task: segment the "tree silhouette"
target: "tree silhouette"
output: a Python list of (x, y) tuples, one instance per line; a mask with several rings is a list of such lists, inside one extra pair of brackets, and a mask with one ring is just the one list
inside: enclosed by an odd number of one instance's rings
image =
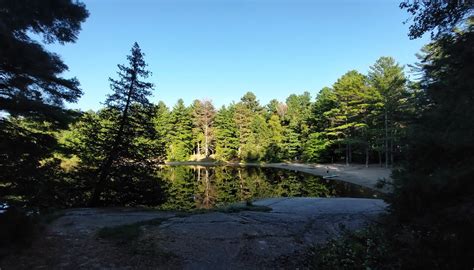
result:
[(88, 16), (88, 12), (83, 4), (66, 0), (20, 0), (16, 1), (0, 1), (0, 110), (4, 110), (13, 115), (21, 115), (38, 117), (57, 118), (63, 112), (62, 107), (64, 101), (75, 102), (82, 95), (78, 80), (74, 78), (68, 79), (63, 78), (59, 75), (68, 69), (57, 54), (46, 51), (41, 44), (31, 38), (28, 34), (32, 33), (42, 36), (45, 43), (52, 43), (57, 42), (62, 44), (76, 41), (82, 23)]
[(118, 65), (119, 70), (118, 73), (119, 79), (117, 80), (110, 78), (112, 94), (107, 97), (105, 104), (110, 113), (108, 117), (114, 124), (110, 130), (110, 136), (113, 136), (113, 145), (99, 169), (99, 177), (91, 201), (91, 205), (98, 205), (100, 196), (104, 189), (113, 164), (118, 160), (137, 160), (141, 154), (139, 147), (134, 140), (141, 135), (147, 132), (145, 123), (151, 120), (153, 112), (153, 107), (148, 98), (151, 94), (153, 84), (142, 80), (148, 78), (150, 74), (146, 69), (146, 65), (143, 58), (144, 56), (138, 44), (135, 42), (131, 50), (131, 55), (127, 56), (129, 62), (128, 66), (122, 65)]
[(67, 122), (67, 112), (63, 107), (63, 102), (75, 102), (82, 95), (78, 80), (74, 78), (68, 79), (61, 77), (61, 73), (65, 72), (68, 68), (63, 62), (58, 55), (47, 51), (40, 42), (35, 40), (30, 36), (35, 35), (43, 38), (44, 43), (52, 43), (56, 42), (60, 44), (75, 42), (82, 24), (88, 16), (88, 12), (83, 4), (76, 1), (64, 0), (19, 0), (15, 1), (0, 1), (0, 186), (2, 186), (1, 197), (22, 198), (27, 205), (39, 192), (37, 187), (49, 187), (45, 184), (51, 173), (50, 168), (54, 167), (54, 162), (50, 162), (53, 150), (57, 146), (57, 142), (50, 132), (59, 125), (64, 126)]

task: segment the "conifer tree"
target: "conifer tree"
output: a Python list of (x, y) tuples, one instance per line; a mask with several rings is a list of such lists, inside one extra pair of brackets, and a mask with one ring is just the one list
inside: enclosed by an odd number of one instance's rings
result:
[(170, 116), (170, 121), (171, 129), (169, 135), (169, 144), (167, 148), (167, 156), (168, 160), (175, 161), (183, 161), (187, 159), (191, 153), (193, 146), (193, 135), (192, 130), (193, 126), (192, 121), (192, 114), (190, 108), (186, 107), (183, 100), (179, 99), (176, 105), (174, 106)]
[(380, 57), (370, 69), (368, 76), (369, 82), (376, 92), (377, 98), (381, 108), (379, 123), (384, 126), (379, 128), (383, 131), (383, 147), (385, 155), (385, 167), (389, 167), (389, 164), (393, 164), (394, 158), (394, 149), (397, 142), (397, 137), (403, 118), (400, 117), (402, 112), (404, 99), (408, 98), (405, 86), (406, 80), (402, 67), (397, 64), (393, 58), (389, 57)]
[(269, 144), (266, 150), (266, 160), (273, 161), (281, 161), (284, 157), (283, 152), (282, 154), (283, 148), (284, 132), (284, 128), (281, 124), (281, 120), (276, 111), (275, 110), (268, 121), (269, 139)]
[(216, 157), (219, 159), (229, 160), (237, 157), (237, 153), (239, 148), (238, 128), (234, 119), (235, 105), (232, 104), (228, 107), (223, 106), (217, 113), (215, 119), (215, 125), (216, 147)]
[(150, 73), (146, 68), (146, 64), (144, 60), (144, 56), (138, 44), (135, 42), (131, 50), (131, 55), (127, 56), (128, 65), (118, 65), (118, 80), (110, 78), (112, 94), (108, 96), (105, 102), (107, 115), (105, 116), (113, 125), (109, 130), (109, 134), (113, 139), (113, 144), (110, 150), (108, 150), (105, 158), (100, 166), (98, 180), (91, 201), (92, 206), (99, 203), (101, 194), (106, 187), (107, 181), (113, 167), (120, 161), (142, 162), (150, 156), (150, 149), (146, 149), (147, 143), (141, 144), (137, 139), (149, 132), (152, 126), (150, 122), (153, 115), (153, 108), (148, 99), (153, 88), (153, 84), (142, 80), (149, 77)]
[[(74, 43), (81, 29), (81, 25), (89, 15), (84, 4), (77, 1), (65, 0), (18, 0), (14, 1), (0, 1), (0, 185), (2, 189), (1, 197), (23, 198), (23, 204), (32, 202), (32, 198), (38, 194), (39, 187), (47, 189), (46, 180), (52, 178), (58, 161), (53, 158), (53, 151), (58, 147), (56, 138), (52, 134), (54, 130), (66, 127), (75, 113), (64, 109), (64, 102), (76, 102), (82, 94), (78, 80), (74, 78), (64, 78), (63, 73), (69, 69), (58, 55), (46, 50), (42, 43)], [(26, 126), (21, 122), (28, 122), (33, 124)], [(37, 128), (42, 126), (49, 128)]]
[(89, 15), (83, 3), (69, 0), (50, 0), (46, 2), (37, 0), (17, 0), (15, 1), (0, 1), (0, 110), (4, 110), (13, 115), (27, 116), (49, 120), (60, 121), (63, 116), (63, 102), (76, 102), (82, 94), (78, 80), (74, 78), (68, 79), (64, 78), (60, 75), (68, 69), (57, 54), (46, 51), (44, 47), (32, 38), (29, 34), (37, 34), (47, 43), (57, 43), (62, 44), (75, 42), (78, 34), (81, 29), (81, 24)]
[(169, 143), (169, 135), (171, 131), (170, 118), (170, 113), (169, 109), (164, 102), (160, 101), (155, 107), (155, 112), (152, 121), (154, 125), (156, 136), (154, 140), (157, 153), (157, 157), (160, 162), (164, 161), (166, 158), (166, 150)]
[(339, 106), (329, 111), (327, 114), (330, 118), (333, 124), (333, 126), (327, 130), (327, 134), (345, 145), (345, 159), (347, 166), (352, 160), (353, 146), (361, 143), (360, 138), (357, 133), (362, 129), (367, 127), (367, 125), (364, 121), (364, 115), (367, 111), (368, 107), (367, 101), (368, 102), (370, 95), (365, 76), (354, 70), (352, 70), (343, 75), (333, 86), (334, 92), (337, 98)]

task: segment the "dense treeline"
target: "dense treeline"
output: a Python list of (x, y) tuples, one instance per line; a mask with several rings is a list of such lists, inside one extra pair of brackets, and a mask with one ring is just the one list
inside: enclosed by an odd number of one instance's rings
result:
[[(210, 100), (195, 100), (190, 106), (186, 106), (181, 98), (170, 110), (162, 101), (155, 105), (153, 113), (148, 114), (147, 122), (143, 122), (143, 129), (154, 129), (154, 137), (142, 138), (143, 143), (154, 149), (141, 159), (160, 161), (181, 161), (211, 158), (226, 161), (292, 161), (366, 163), (377, 162), (389, 166), (401, 157), (404, 146), (404, 128), (413, 109), (411, 101), (415, 93), (407, 87), (407, 82), (402, 67), (389, 57), (381, 57), (371, 68), (368, 74), (364, 75), (356, 71), (349, 71), (336, 81), (332, 87), (322, 89), (313, 103), (310, 93), (306, 92), (300, 95), (292, 94), (284, 102), (273, 100), (265, 106), (261, 105), (256, 96), (251, 92), (246, 93), (239, 102), (216, 109)], [(103, 125), (107, 125), (106, 108), (97, 112), (86, 112), (63, 136), (76, 138), (80, 135), (76, 129), (89, 125), (92, 129), (94, 124), (91, 119), (97, 118)]]
[[(39, 182), (11, 182), (5, 189), (30, 203), (47, 205), (61, 202), (71, 205), (124, 204), (156, 204), (160, 202), (160, 184), (155, 175), (156, 165), (165, 161), (210, 160), (256, 162), (264, 161), (273, 162), (284, 161), (366, 163), (377, 163), (389, 167), (402, 158), (406, 135), (405, 128), (414, 111), (413, 102), (416, 91), (409, 87), (402, 67), (391, 57), (380, 57), (366, 75), (353, 70), (340, 77), (332, 86), (323, 88), (313, 101), (308, 91), (300, 95), (292, 94), (283, 102), (273, 99), (264, 107), (252, 92), (248, 92), (237, 102), (216, 110), (210, 100), (197, 100), (187, 107), (181, 99), (170, 109), (162, 102), (153, 105), (147, 98), (153, 89), (153, 85), (145, 81), (149, 75), (144, 58), (139, 46), (135, 42), (126, 65), (119, 65), (118, 79), (110, 79), (112, 93), (107, 96), (104, 108), (96, 112), (70, 112), (68, 128), (53, 128), (51, 120), (38, 121), (26, 116), (11, 114), (3, 118), (4, 123), (33, 132), (37, 132), (49, 140), (51, 145), (32, 143), (38, 147), (48, 147), (44, 150), (47, 155), (29, 155), (38, 159), (38, 171), (32, 170), (29, 175), (36, 179), (40, 170), (48, 170)], [(56, 189), (61, 196), (49, 197), (51, 189)], [(20, 164), (13, 164), (11, 168), (21, 168)], [(19, 137), (12, 134), (8, 133), (9, 139)]]
[[(153, 105), (148, 99), (154, 86), (146, 81), (149, 75), (144, 56), (138, 45), (134, 45), (126, 65), (118, 65), (118, 78), (111, 78), (111, 93), (105, 99), (105, 107), (98, 111), (79, 112), (65, 109), (63, 103), (76, 101), (83, 94), (76, 79), (64, 79), (58, 75), (68, 68), (56, 54), (46, 51), (42, 45), (28, 36), (30, 30), (43, 37), (48, 42), (66, 43), (75, 41), (81, 24), (89, 15), (83, 4), (69, 1), (52, 1), (49, 10), (40, 4), (28, 6), (29, 12), (15, 12), (26, 3), (2, 2), (5, 21), (1, 30), (2, 37), (1, 94), (1, 167), (0, 173), (2, 198), (11, 204), (30, 205), (45, 207), (52, 205), (70, 206), (92, 204), (156, 204), (161, 200), (160, 183), (156, 179), (155, 168), (160, 162), (209, 159), (250, 162), (269, 161), (342, 162), (377, 163), (389, 166), (402, 159), (405, 146), (405, 129), (413, 109), (412, 101), (416, 91), (409, 87), (401, 66), (389, 57), (381, 57), (365, 75), (355, 71), (348, 71), (330, 87), (322, 89), (314, 100), (308, 92), (290, 95), (285, 101), (272, 100), (263, 106), (252, 92), (247, 93), (238, 102), (216, 109), (210, 100), (197, 100), (187, 107), (181, 99), (170, 109), (162, 102)], [(33, 66), (28, 64), (31, 57), (41, 59)]]
[[(181, 98), (171, 110), (162, 102), (153, 105), (148, 99), (154, 86), (146, 81), (149, 75), (144, 58), (139, 46), (134, 44), (127, 65), (119, 65), (118, 79), (110, 79), (112, 93), (107, 96), (104, 108), (98, 111), (78, 112), (66, 129), (51, 130), (47, 121), (41, 122), (43, 131), (58, 139), (58, 146), (50, 148), (52, 156), (41, 161), (56, 164), (47, 175), (52, 178), (50, 182), (42, 180), (40, 189), (45, 193), (21, 193), (31, 203), (79, 205), (118, 204), (134, 205), (139, 204), (156, 205), (163, 200), (161, 184), (156, 175), (156, 166), (165, 161), (210, 160), (254, 162), (266, 161), (343, 162), (376, 163), (387, 167), (402, 159), (404, 153), (407, 122), (414, 110), (413, 103), (416, 91), (409, 87), (402, 67), (389, 57), (381, 57), (370, 69), (366, 76), (354, 70), (343, 75), (332, 86), (322, 89), (313, 103), (310, 93), (306, 92), (300, 95), (292, 94), (284, 102), (273, 100), (263, 107), (252, 92), (246, 93), (239, 102), (224, 106), (216, 110), (210, 100), (197, 100), (187, 107)], [(4, 120), (24, 126), (39, 125), (29, 118), (10, 115)], [(59, 197), (51, 197), (47, 192), (58, 188)]]

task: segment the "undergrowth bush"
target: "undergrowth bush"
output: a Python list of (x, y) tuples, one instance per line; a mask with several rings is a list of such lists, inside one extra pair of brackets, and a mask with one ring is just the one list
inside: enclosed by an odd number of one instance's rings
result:
[(392, 224), (374, 224), (357, 231), (344, 230), (341, 236), (330, 240), (326, 243), (316, 246), (310, 250), (307, 263), (311, 269), (329, 269), (333, 270), (344, 269), (384, 269), (388, 270), (397, 269), (471, 269), (474, 265), (473, 257), (474, 249), (468, 245), (472, 239), (442, 230), (438, 227), (432, 225), (429, 229), (414, 225), (402, 225), (391, 220)]

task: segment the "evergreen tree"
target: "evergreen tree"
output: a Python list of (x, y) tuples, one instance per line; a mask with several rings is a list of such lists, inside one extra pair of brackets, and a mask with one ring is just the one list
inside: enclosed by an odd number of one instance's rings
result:
[(328, 87), (324, 87), (317, 95), (315, 103), (313, 103), (311, 108), (312, 114), (308, 121), (311, 127), (311, 132), (322, 132), (329, 128), (334, 124), (331, 118), (329, 117), (328, 112), (338, 107), (338, 102), (336, 94), (335, 95), (334, 90)]
[(409, 37), (412, 39), (420, 38), (424, 33), (431, 32), (432, 39), (439, 39), (446, 35), (451, 35), (454, 33), (453, 29), (454, 29), (464, 22), (470, 17), (472, 18), (472, 10), (473, 6), (472, 1), (405, 1), (400, 4), (400, 8), (405, 9), (412, 15), (413, 24), (409, 28)]
[(148, 78), (151, 73), (145, 69), (146, 67), (142, 52), (136, 42), (131, 49), (131, 55), (127, 57), (129, 66), (119, 65), (118, 80), (110, 78), (111, 86), (113, 93), (107, 97), (105, 104), (107, 109), (104, 111), (104, 115), (107, 120), (113, 123), (107, 134), (113, 138), (113, 143), (111, 149), (107, 151), (106, 156), (99, 169), (98, 181), (91, 199), (91, 204), (96, 205), (99, 203), (101, 194), (106, 187), (107, 181), (112, 169), (120, 163), (123, 167), (123, 162), (143, 162), (151, 156), (150, 142), (144, 142), (140, 139), (153, 129), (150, 121), (153, 115), (153, 108), (151, 104), (148, 100), (148, 96), (150, 96), (153, 85), (142, 80)]
[(275, 113), (271, 115), (270, 119), (268, 120), (269, 138), (269, 145), (266, 151), (266, 160), (271, 161), (281, 161), (284, 157), (283, 152), (282, 154), (283, 149), (284, 133), (284, 128), (281, 124), (280, 119), (278, 115), (275, 110)]
[(369, 84), (374, 88), (377, 101), (381, 105), (377, 107), (381, 109), (380, 117), (382, 121), (378, 121), (383, 127), (379, 128), (383, 131), (383, 147), (385, 154), (385, 167), (394, 162), (394, 149), (398, 147), (400, 130), (403, 125), (402, 121), (405, 120), (401, 117), (403, 114), (403, 104), (407, 97), (406, 87), (405, 89), (406, 80), (402, 67), (397, 64), (393, 58), (389, 57), (380, 57), (370, 69), (368, 76)]
[(245, 146), (248, 145), (252, 130), (251, 129), (251, 124), (253, 116), (253, 112), (251, 108), (252, 106), (247, 102), (241, 101), (235, 105), (234, 120), (238, 130), (239, 139), (238, 158), (244, 158), (243, 152), (245, 152)]
[(327, 134), (334, 139), (346, 145), (345, 150), (345, 160), (347, 165), (352, 162), (353, 146), (361, 143), (365, 145), (367, 143), (359, 136), (361, 129), (367, 128), (364, 117), (367, 113), (370, 106), (370, 99), (373, 95), (367, 85), (366, 78), (365, 76), (354, 70), (352, 70), (343, 75), (333, 86), (334, 92), (337, 98), (338, 107), (327, 112), (327, 116), (329, 117), (333, 124), (332, 128), (327, 129)]
[(190, 109), (186, 107), (183, 100), (179, 99), (176, 105), (174, 106), (170, 116), (170, 124), (172, 128), (169, 134), (169, 144), (167, 148), (167, 156), (168, 160), (175, 161), (184, 161), (188, 159), (192, 151), (193, 145), (193, 133), (192, 114)]
[(215, 119), (216, 148), (216, 156), (218, 159), (229, 160), (236, 158), (239, 149), (239, 145), (238, 128), (234, 119), (235, 106), (232, 104), (227, 109), (224, 105), (217, 113)]
[(257, 114), (253, 118), (250, 127), (250, 135), (247, 144), (243, 145), (243, 149), (242, 156), (245, 160), (252, 161), (260, 161), (264, 159), (266, 152), (268, 146), (270, 141), (270, 132), (267, 124), (263, 115)]
[(52, 0), (48, 1), (32, 0), (20, 0), (16, 1), (0, 1), (0, 175), (1, 197), (21, 199), (21, 205), (37, 202), (37, 195), (49, 187), (48, 180), (55, 181), (59, 161), (54, 159), (53, 153), (58, 147), (54, 133), (60, 128), (66, 127), (74, 115), (63, 107), (63, 102), (76, 102), (82, 94), (78, 80), (74, 78), (68, 79), (61, 76), (68, 68), (57, 54), (49, 52), (33, 36), (42, 38), (47, 43), (57, 43), (62, 44), (75, 42), (82, 23), (88, 16), (88, 12), (82, 3), (68, 0)]
[(316, 162), (327, 161), (334, 161), (334, 149), (335, 144), (331, 137), (327, 134), (331, 127), (335, 126), (334, 120), (331, 116), (333, 111), (331, 111), (339, 106), (336, 94), (335, 95), (334, 90), (328, 87), (324, 87), (318, 94), (315, 101), (311, 106), (311, 114), (307, 121), (310, 131), (308, 140), (304, 145), (303, 153), (305, 160)]
[(284, 133), (283, 148), (283, 155), (284, 159), (290, 160), (294, 160), (298, 159), (300, 154), (302, 145), (301, 142), (301, 137), (299, 133), (298, 133), (293, 129), (285, 125), (283, 135)]
[(260, 105), (259, 101), (257, 100), (256, 95), (252, 92), (247, 92), (241, 99), (241, 103), (249, 110), (253, 113), (256, 113), (261, 112), (262, 108)]
[[(472, 194), (474, 194), (474, 187), (472, 180), (474, 173), (472, 162), (474, 162), (474, 122), (471, 118), (474, 114), (473, 90), (474, 81), (473, 72), (474, 68), (472, 62), (465, 60), (474, 57), (474, 39), (473, 28), (472, 24), (467, 29), (452, 36), (446, 36), (428, 45), (425, 50), (426, 54), (421, 60), (421, 69), (423, 76), (420, 83), (424, 94), (420, 95), (417, 104), (420, 113), (411, 127), (408, 158), (401, 171), (396, 173), (395, 198), (392, 204), (398, 215), (404, 218), (416, 219), (421, 216), (429, 218), (439, 218), (437, 222), (454, 225), (467, 229), (467, 221), (462, 218), (467, 217), (471, 214), (461, 212), (471, 209), (468, 205), (472, 205)], [(449, 214), (450, 219), (446, 219), (445, 214)]]
[(287, 159), (300, 159), (302, 152), (302, 146), (305, 142), (307, 138), (309, 131), (308, 120), (310, 116), (311, 110), (311, 97), (309, 92), (305, 92), (301, 95), (297, 95), (293, 94), (286, 99), (286, 103), (287, 107), (285, 117), (286, 139)]
[(160, 101), (155, 107), (155, 113), (152, 121), (154, 125), (156, 136), (154, 141), (157, 153), (156, 158), (161, 162), (166, 159), (166, 154), (167, 146), (169, 143), (169, 135), (171, 131), (172, 127), (170, 123), (170, 113), (169, 109), (164, 102)]
[(30, 33), (41, 36), (47, 44), (57, 42), (61, 44), (75, 42), (82, 24), (88, 16), (88, 12), (82, 3), (69, 0), (50, 0), (46, 2), (38, 0), (19, 0), (17, 1), (0, 1), (0, 110), (4, 110), (13, 115), (21, 115), (50, 120), (61, 120), (63, 111), (62, 106), (64, 101), (69, 102), (76, 102), (82, 93), (77, 78), (66, 79), (59, 76), (68, 69), (57, 54), (46, 51), (42, 45), (30, 37)]

